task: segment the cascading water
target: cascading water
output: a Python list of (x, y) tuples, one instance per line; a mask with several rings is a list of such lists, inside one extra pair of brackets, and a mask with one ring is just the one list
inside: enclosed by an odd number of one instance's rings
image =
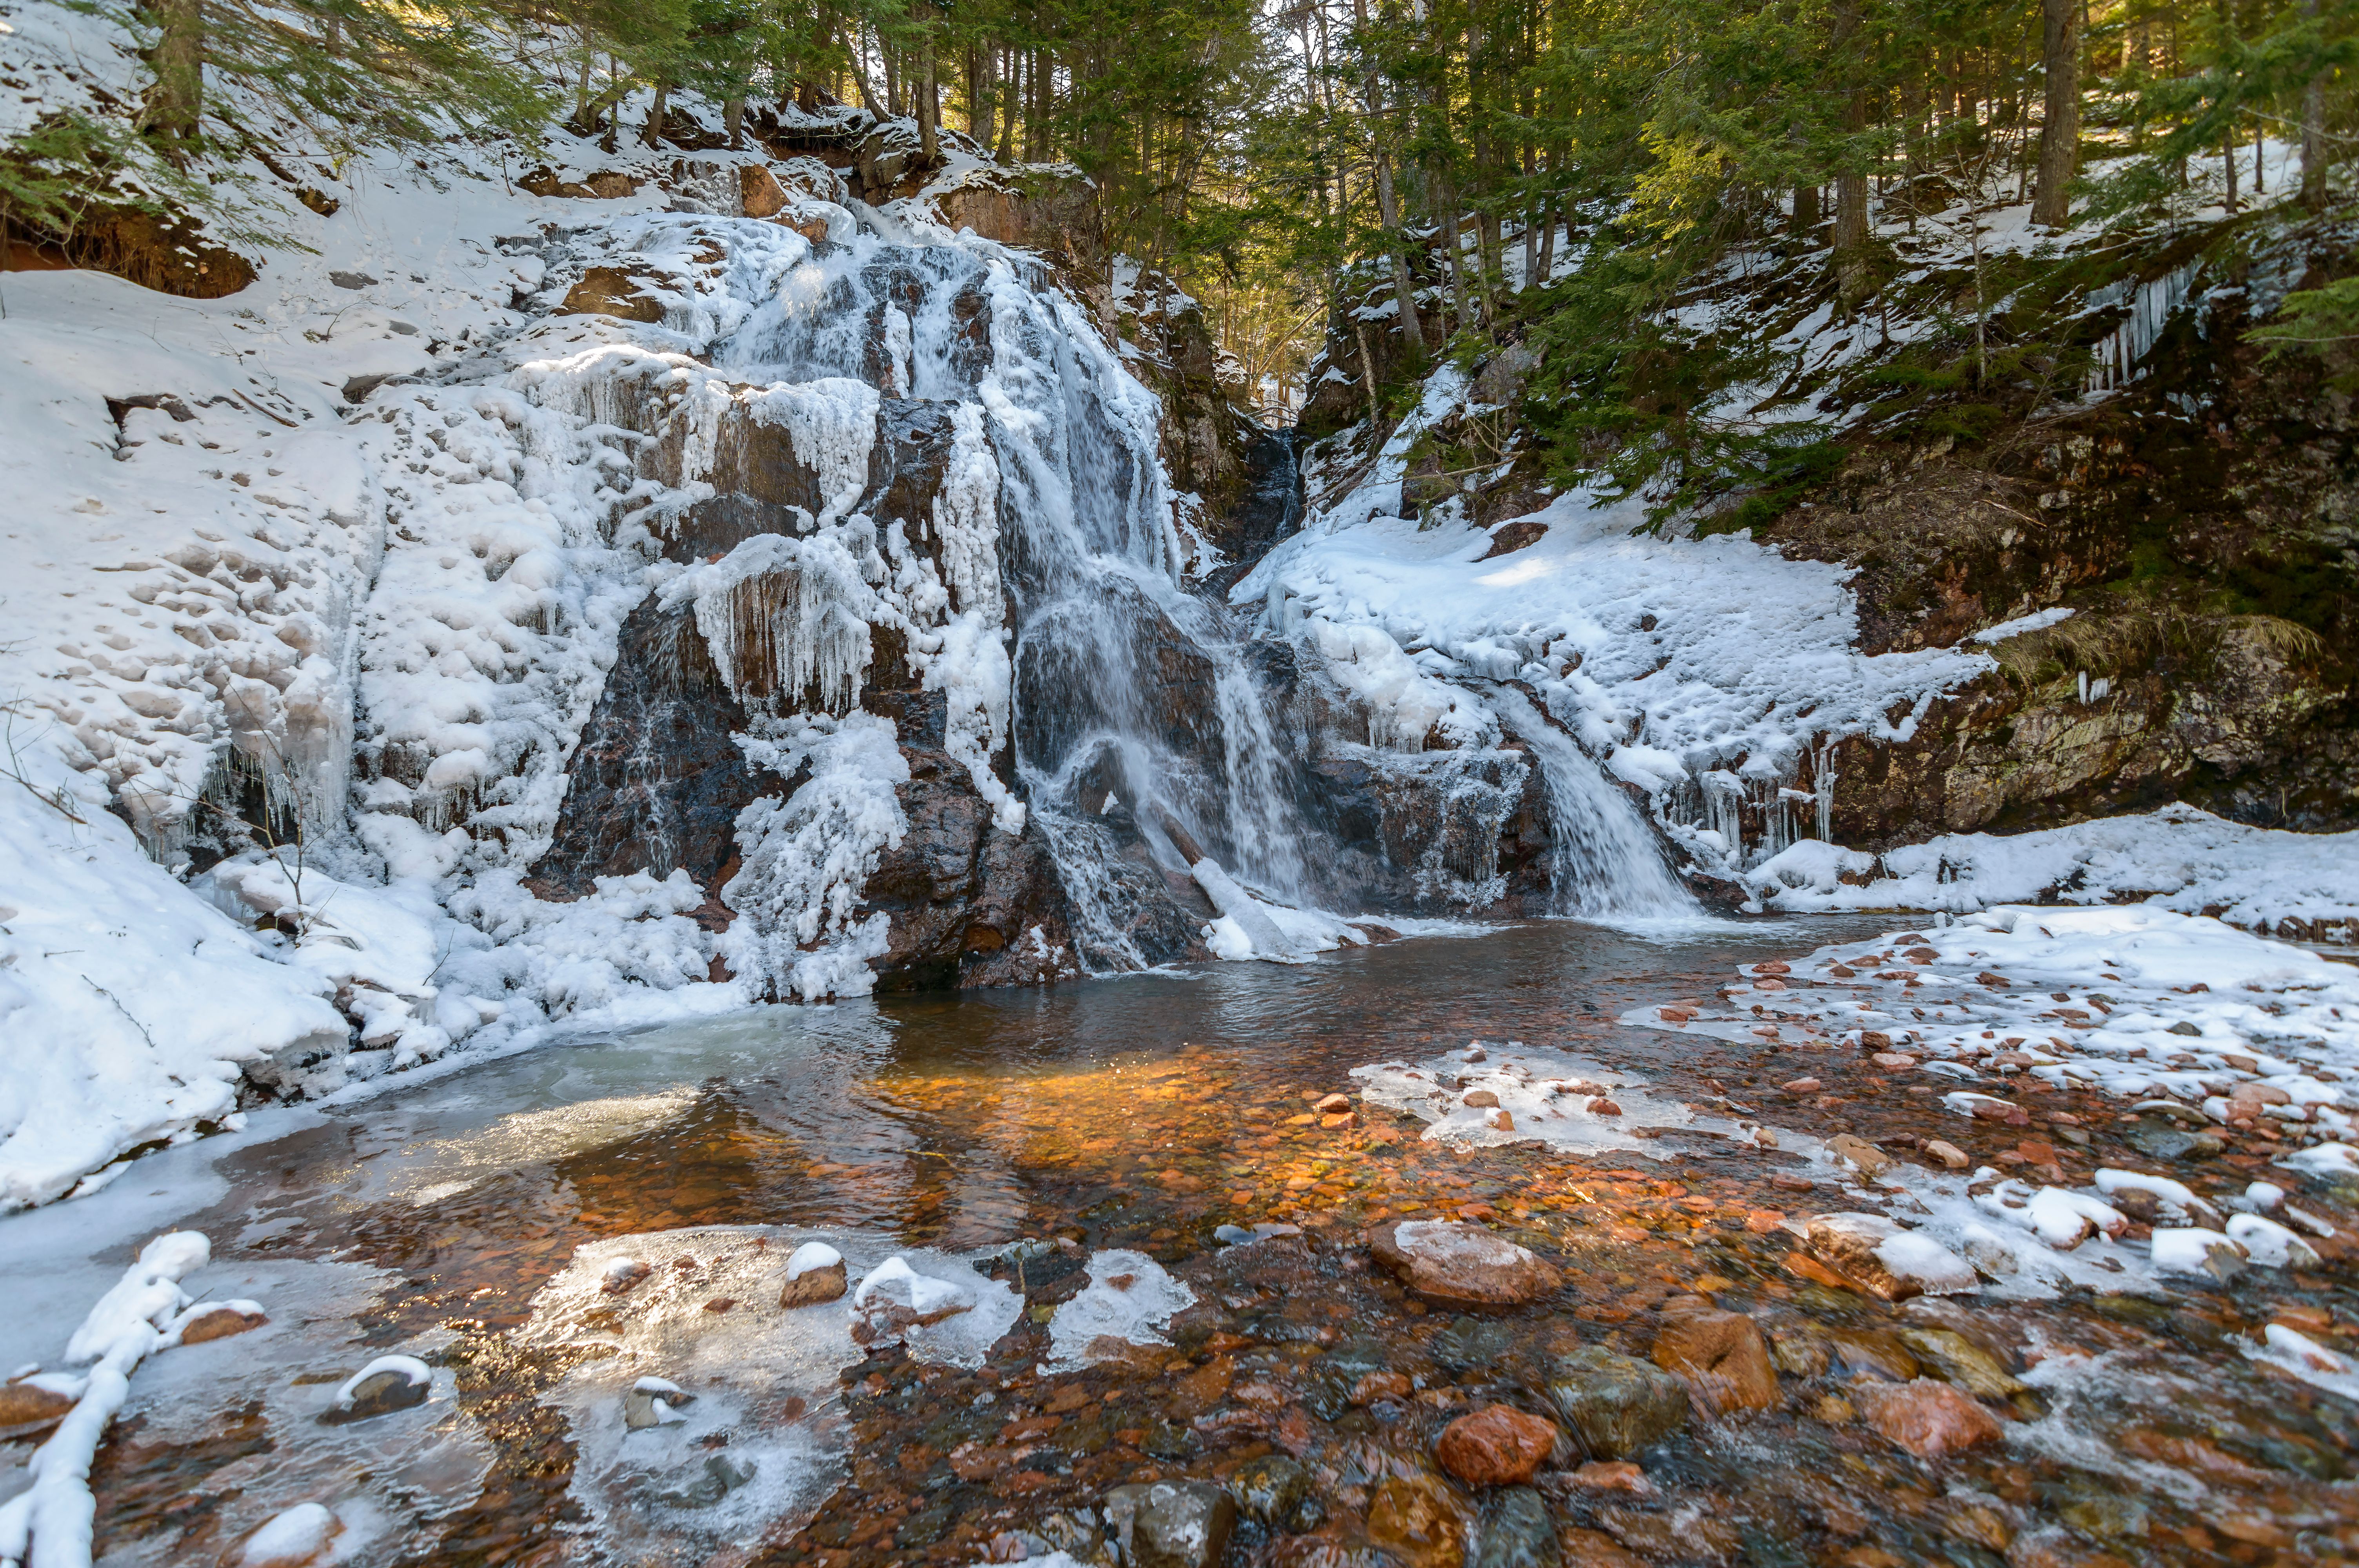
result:
[(1007, 710), (1027, 810), (1051, 849), (1077, 915), (1075, 939), (1093, 968), (1143, 968), (1152, 960), (1130, 935), (1136, 912), (1117, 874), (1110, 816), (1122, 812), (1172, 866), (1209, 854), (1250, 888), (1285, 903), (1310, 898), (1296, 772), (1218, 611), (1182, 589), (1171, 499), (1158, 456), (1158, 408), (1068, 298), (1019, 274), (1018, 265), (951, 245), (901, 243), (864, 226), (861, 233), (782, 271), (749, 265), (730, 279), (730, 292), (755, 303), (715, 358), (715, 366), (739, 381), (810, 384), (834, 376), (864, 382), (886, 397), (951, 403), (982, 424), (996, 462), (996, 557), (1006, 611), (987, 614), (960, 597), (994, 637), (1013, 627)]
[(1605, 776), (1597, 763), (1516, 687), (1502, 686), (1485, 695), (1504, 725), (1527, 746), (1540, 768), (1549, 806), (1551, 914), (1603, 920), (1641, 920), (1691, 917), (1698, 912), (1695, 901), (1673, 876), (1654, 837), (1629, 799)]

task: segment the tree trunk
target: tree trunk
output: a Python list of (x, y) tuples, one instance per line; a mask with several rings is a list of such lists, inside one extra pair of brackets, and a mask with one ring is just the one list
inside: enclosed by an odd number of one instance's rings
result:
[(920, 75), (916, 108), (920, 141), (920, 156), (929, 172), (940, 163), (938, 125), (940, 107), (937, 81), (935, 40), (931, 27), (932, 13), (930, 7), (921, 7), (919, 13), (921, 22), (927, 28), (919, 43)]
[(2043, 57), (2045, 74), (2045, 107), (2038, 157), (2037, 189), (2030, 217), (2033, 223), (2060, 231), (2070, 224), (2070, 186), (2077, 172), (2080, 135), (2079, 59), (2084, 0), (2043, 0)]
[(1821, 221), (1819, 186), (1812, 184), (1794, 188), (1792, 194), (1792, 208), (1788, 223), (1788, 232), (1794, 239), (1807, 243)]
[(655, 87), (653, 99), (640, 137), (643, 145), (650, 148), (658, 148), (668, 110), (668, 83), (659, 79)]
[(1004, 51), (1001, 60), (1001, 78), (1006, 85), (1001, 95), (1005, 100), (1000, 115), (995, 157), (1002, 163), (1013, 161), (1015, 131), (1021, 100), (1020, 53), (1013, 49)]
[(1832, 250), (1841, 293), (1847, 301), (1865, 293), (1865, 251), (1869, 236), (1867, 177), (1859, 165), (1858, 138), (1866, 126), (1866, 92), (1856, 81), (1858, 67), (1848, 60), (1846, 47), (1859, 25), (1859, 0), (1840, 0), (1834, 18), (1834, 37), (1843, 75), (1854, 81), (1845, 93), (1842, 124), (1849, 143), (1835, 178), (1836, 210)]
[(745, 105), (745, 99), (741, 96), (733, 96), (725, 101), (723, 108), (724, 132), (731, 150), (739, 150), (743, 145), (742, 131)]
[[(2324, 142), (2324, 73), (2312, 76), (2304, 86), (2301, 103), (2301, 203), (2311, 213), (2322, 211), (2326, 203), (2327, 158)], [(2303, 0), (2303, 15), (2314, 18), (2318, 12), (2318, 0)]]
[(164, 141), (167, 156), (178, 164), (198, 141), (202, 107), (202, 70), (205, 53), (205, 27), (202, 0), (154, 0), (148, 11), (160, 34), (147, 59), (156, 75), (142, 105), (146, 131)]

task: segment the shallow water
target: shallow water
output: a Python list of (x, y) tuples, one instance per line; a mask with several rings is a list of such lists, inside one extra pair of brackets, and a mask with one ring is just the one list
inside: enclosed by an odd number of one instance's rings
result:
[[(2350, 1405), (2250, 1362), (2239, 1340), (2288, 1307), (2349, 1319), (2349, 1274), (2245, 1276), (2157, 1300), (2095, 1296), (1994, 1306), (1962, 1297), (1940, 1319), (1810, 1281), (1769, 1217), (1854, 1206), (1792, 1150), (1837, 1131), (1950, 1137), (1984, 1160), (2019, 1134), (1875, 1090), (1822, 1042), (1740, 1048), (1613, 1023), (1633, 1006), (1711, 994), (1742, 964), (1875, 929), (1872, 920), (1673, 926), (1652, 937), (1561, 921), (1342, 952), (1305, 965), (1247, 964), (1041, 989), (782, 1009), (553, 1045), (325, 1112), (271, 1113), (243, 1138), (145, 1161), (99, 1197), (0, 1223), (0, 1256), (23, 1260), (48, 1310), (0, 1327), (10, 1363), (53, 1357), (76, 1315), (139, 1240), (169, 1222), (214, 1238), (201, 1292), (262, 1301), (270, 1326), (151, 1361), (97, 1469), (102, 1561), (211, 1562), (292, 1502), (334, 1507), (348, 1562), (948, 1562), (1093, 1547), (1093, 1508), (1108, 1487), (1155, 1476), (1222, 1477), (1282, 1452), (1307, 1467), (1323, 1519), (1242, 1526), (1231, 1562), (1511, 1568), (1495, 1500), (1436, 1471), (1432, 1443), (1447, 1422), (1491, 1400), (1548, 1413), (1549, 1358), (1583, 1342), (1648, 1355), (1669, 1300), (1697, 1292), (1756, 1320), (1780, 1372), (1770, 1408), (1695, 1419), (1627, 1475), (1585, 1471), (1568, 1443), (1541, 1476), (1559, 1550), (1573, 1562), (2027, 1563), (2322, 1561), (2359, 1546)], [(1308, 1105), (1374, 1062), (1426, 1062), (1473, 1040), (1554, 1051), (1655, 1102), (1738, 1107), (1785, 1130), (1777, 1152), (1691, 1130), (1582, 1154), (1527, 1142), (1472, 1149), (1423, 1140), (1423, 1123), (1361, 1103), (1353, 1126), (1324, 1126)], [(777, 1260), (814, 1236), (837, 1243), (859, 1274), (897, 1250), (1006, 1304), (1013, 1330), (969, 1355), (853, 1346), (842, 1304), (777, 1310)], [(1363, 1227), (1403, 1216), (1471, 1218), (1506, 1232), (1564, 1271), (1565, 1290), (1531, 1306), (1477, 1317), (1431, 1310), (1368, 1267)], [(1945, 1459), (1919, 1459), (1862, 1423), (1857, 1387), (1929, 1371), (1904, 1336), (1943, 1325), (1963, 1332), (2020, 1390), (1982, 1394), (2001, 1436)], [(1159, 1345), (1052, 1373), (1049, 1320), (1105, 1249), (1137, 1249), (1195, 1296)], [(397, 1349), (436, 1367), (427, 1404), (351, 1426), (317, 1422), (333, 1386), (375, 1354)], [(639, 1375), (667, 1376), (698, 1395), (673, 1427), (625, 1433), (620, 1401)], [(608, 1297), (595, 1271), (623, 1256), (654, 1265), (653, 1283)], [(978, 1273), (966, 1261), (1022, 1237), (1066, 1241)], [(1220, 1226), (1299, 1225), (1303, 1235), (1223, 1248)], [(1777, 1095), (1777, 1083), (1822, 1078), (1826, 1099)], [(2258, 1156), (2230, 1152), (2217, 1174), (2242, 1180)]]

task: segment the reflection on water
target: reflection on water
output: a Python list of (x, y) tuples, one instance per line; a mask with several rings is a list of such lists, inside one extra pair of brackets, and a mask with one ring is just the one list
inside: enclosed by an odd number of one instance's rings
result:
[[(1576, 1151), (1520, 1142), (1468, 1150), (1365, 1099), (1346, 1118), (1312, 1108), (1371, 1063), (1430, 1063), (1474, 1038), (1641, 1079), (1661, 1102), (1765, 1103), (1786, 1078), (1825, 1079), (1826, 1096), (1778, 1099), (1780, 1123), (1906, 1143), (1930, 1132), (1995, 1159), (2003, 1135), (1876, 1086), (1822, 1040), (1743, 1046), (1616, 1027), (1631, 1006), (1711, 993), (1740, 962), (1794, 952), (1868, 923), (1817, 921), (1636, 935), (1560, 922), (1333, 955), (1308, 966), (1242, 965), (1035, 990), (780, 1009), (549, 1047), (389, 1095), (223, 1159), (227, 1195), (183, 1222), (215, 1236), (226, 1270), (334, 1257), (375, 1282), (373, 1294), (315, 1314), (305, 1365), (348, 1371), (380, 1348), (428, 1354), (450, 1389), (433, 1406), (458, 1455), (396, 1499), (351, 1481), (385, 1515), (358, 1561), (704, 1561), (754, 1505), (682, 1523), (708, 1460), (734, 1446), (780, 1519), (810, 1514), (811, 1476), (852, 1483), (770, 1554), (793, 1561), (973, 1563), (1010, 1529), (1046, 1543), (1108, 1486), (1150, 1475), (1220, 1476), (1274, 1450), (1305, 1464), (1328, 1521), (1292, 1544), (1380, 1568), (1465, 1568), (1389, 1538), (1410, 1486), (1439, 1519), (1480, 1502), (1432, 1467), (1440, 1427), (1485, 1399), (1550, 1411), (1550, 1359), (1582, 1342), (1647, 1356), (1669, 1301), (1694, 1292), (1753, 1317), (1775, 1349), (1776, 1402), (1742, 1419), (1700, 1422), (1645, 1456), (1644, 1491), (1557, 1476), (1548, 1504), (1574, 1560), (2014, 1563), (2053, 1534), (2038, 1562), (2265, 1560), (2277, 1550), (2341, 1551), (2353, 1517), (2348, 1409), (2247, 1361), (2234, 1337), (2326, 1283), (2284, 1277), (2202, 1291), (2189, 1307), (2103, 1297), (1929, 1315), (1821, 1285), (1790, 1265), (1787, 1214), (1848, 1206), (1794, 1173), (1793, 1154), (1721, 1136)], [(752, 1373), (787, 1350), (746, 1339), (777, 1314), (696, 1307), (652, 1338), (582, 1271), (617, 1255), (706, 1258), (717, 1235), (781, 1248), (821, 1232), (866, 1268), (897, 1249), (970, 1256), (1025, 1235), (1066, 1241), (994, 1273), (1027, 1307), (981, 1367), (886, 1354), (852, 1366), (831, 1398), (824, 1367)], [(282, 1458), (261, 1472), (228, 1444), (119, 1444), (101, 1464), (101, 1545), (126, 1563), (220, 1553), (291, 1494), (277, 1475), (330, 1491), (338, 1474), (280, 1390), (240, 1418)], [(1432, 1313), (1368, 1269), (1360, 1227), (1406, 1217), (1472, 1218), (1549, 1256), (1568, 1278), (1558, 1299), (1489, 1321)], [(1071, 1372), (1047, 1369), (1054, 1310), (1089, 1284), (1082, 1260), (1108, 1248), (1133, 1248), (1168, 1267), (1197, 1297), (1160, 1346)], [(1936, 1464), (1894, 1445), (1848, 1379), (1938, 1379), (1938, 1332), (1966, 1336), (2016, 1392), (1981, 1394), (2006, 1439)], [(631, 1450), (614, 1424), (627, 1381), (669, 1358), (709, 1381), (698, 1423)], [(245, 1431), (185, 1378), (169, 1385), (181, 1422)], [(1308, 1237), (1219, 1249), (1217, 1227), (1296, 1223)], [(2181, 1429), (2190, 1388), (2219, 1403), (2209, 1437)], [(152, 1505), (159, 1476), (204, 1506), (178, 1514)], [(1240, 1550), (1276, 1552), (1279, 1537), (1252, 1525)], [(2121, 1453), (2169, 1473), (2150, 1485)]]

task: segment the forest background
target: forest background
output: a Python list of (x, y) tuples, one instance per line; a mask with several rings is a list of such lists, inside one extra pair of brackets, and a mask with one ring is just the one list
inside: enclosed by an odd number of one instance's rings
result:
[[(656, 142), (675, 93), (716, 104), (734, 142), (747, 105), (851, 103), (917, 123), (925, 160), (962, 139), (1004, 161), (1075, 165), (1092, 178), (1108, 245), (1194, 294), (1248, 386), (1297, 384), (1322, 352), (1379, 366), (1360, 385), (1381, 427), (1430, 362), (1527, 341), (1542, 362), (1530, 422), (1567, 472), (1604, 459), (1625, 487), (1659, 481), (1682, 501), (1810, 474), (1827, 460), (1827, 430), (1809, 420), (1715, 424), (1708, 412), (1761, 369), (1758, 334), (1679, 308), (1701, 284), (1769, 262), (1825, 289), (1839, 313), (1871, 310), (1905, 265), (1886, 234), (1892, 221), (1948, 222), (1973, 258), (1973, 287), (1939, 342), (1877, 373), (1932, 386), (1979, 385), (2033, 362), (2060, 385), (2084, 368), (2053, 345), (1993, 344), (1989, 307), (2065, 254), (2064, 232), (2146, 231), (2297, 196), (2312, 215), (2343, 200), (2339, 174), (2354, 150), (2354, 0), (585, 0), (576, 5), (358, 0), (65, 0), (134, 31), (154, 72), (141, 103), (42, 118), (0, 156), (0, 217), (20, 243), (60, 235), (101, 198), (203, 211), (222, 205), (223, 171), (268, 146), (228, 104), (269, 102), (315, 137), (314, 156), (455, 135), (512, 138), (527, 151), (551, 128)], [(2294, 347), (2340, 344), (2359, 328), (2359, 280), (2297, 296), (2269, 331)], [(1984, 260), (1985, 212), (2021, 201), (2059, 243)], [(2267, 189), (2269, 143), (2298, 148), (2298, 192)]]

